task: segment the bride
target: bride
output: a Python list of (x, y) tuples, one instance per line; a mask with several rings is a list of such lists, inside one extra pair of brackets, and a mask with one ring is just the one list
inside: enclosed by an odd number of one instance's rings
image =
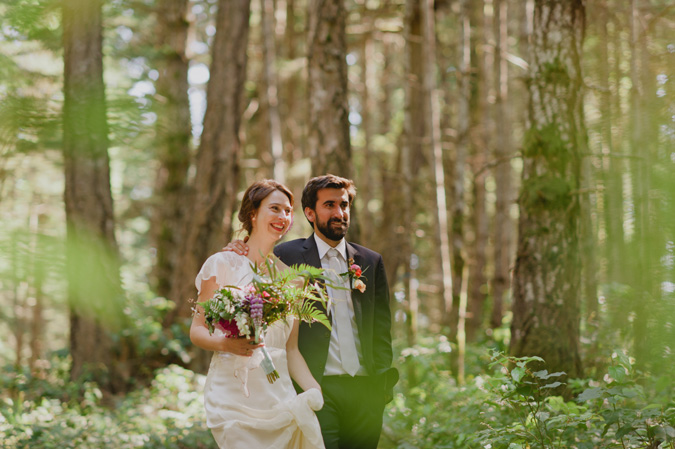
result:
[[(263, 345), (246, 338), (231, 338), (218, 331), (210, 334), (205, 322), (204, 309), (197, 304), (190, 331), (190, 340), (197, 346), (214, 352), (205, 384), (205, 404), (207, 423), (220, 448), (286, 448), (291, 449), (324, 448), (319, 424), (314, 412), (324, 406), (320, 386), (311, 374), (298, 347), (298, 320), (291, 323), (278, 321), (269, 326), (265, 336), (264, 344), (281, 377), (270, 385), (260, 365), (261, 353), (255, 349)], [(293, 194), (284, 186), (272, 180), (264, 180), (253, 183), (245, 192), (238, 217), (249, 237), (249, 257), (230, 252), (219, 252), (209, 257), (203, 265), (195, 281), (198, 292), (198, 303), (210, 299), (217, 290), (225, 286), (244, 286), (251, 281), (253, 274), (251, 263), (261, 264), (277, 242), (289, 229), (292, 223)], [(297, 396), (290, 377), (305, 391)]]

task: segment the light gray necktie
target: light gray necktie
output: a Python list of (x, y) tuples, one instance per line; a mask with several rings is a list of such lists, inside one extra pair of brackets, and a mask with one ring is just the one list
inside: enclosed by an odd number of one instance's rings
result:
[[(348, 374), (354, 376), (360, 367), (349, 313), (348, 300), (349, 302), (348, 290), (333, 289), (334, 309), (335, 316), (333, 325), (337, 327), (337, 333), (340, 350), (340, 355), (343, 367)], [(337, 279), (334, 279), (334, 283), (343, 288), (345, 284), (343, 278), (340, 276), (341, 268), (338, 251), (332, 247), (327, 253), (329, 260), (329, 266), (334, 272)]]

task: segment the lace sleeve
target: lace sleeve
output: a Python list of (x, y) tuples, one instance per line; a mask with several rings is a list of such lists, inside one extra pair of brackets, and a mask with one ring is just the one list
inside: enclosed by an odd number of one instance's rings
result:
[(202, 282), (216, 276), (216, 282), (219, 286), (232, 285), (236, 285), (239, 277), (238, 272), (242, 269), (243, 265), (241, 257), (232, 252), (220, 252), (214, 254), (208, 258), (202, 266), (195, 280), (195, 285), (197, 289), (198, 293), (200, 293)]

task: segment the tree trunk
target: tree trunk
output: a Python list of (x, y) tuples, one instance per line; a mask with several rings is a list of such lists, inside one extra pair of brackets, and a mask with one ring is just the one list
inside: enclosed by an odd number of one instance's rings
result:
[(12, 293), (12, 311), (14, 319), (10, 327), (15, 341), (15, 352), (16, 356), (15, 360), (14, 367), (17, 372), (21, 370), (23, 366), (23, 351), (26, 322), (25, 317), (25, 299), (22, 298), (20, 291), (21, 278), (19, 272), (19, 243), (17, 238), (13, 238), (10, 243), (10, 251)]
[(157, 123), (156, 127), (157, 157), (159, 165), (155, 187), (155, 201), (151, 229), (151, 241), (156, 250), (156, 262), (154, 268), (154, 275), (157, 294), (164, 297), (169, 297), (174, 279), (173, 274), (181, 245), (181, 229), (184, 219), (187, 184), (187, 174), (191, 158), (190, 142), (191, 136), (191, 121), (188, 94), (188, 82), (187, 75), (189, 62), (186, 56), (186, 47), (189, 24), (186, 18), (189, 0), (179, 0), (167, 2), (157, 2), (157, 40), (160, 50), (157, 62), (159, 76), (156, 82), (156, 105)]
[(265, 90), (263, 99), (267, 113), (267, 123), (270, 146), (269, 151), (272, 161), (272, 168), (273, 178), (280, 183), (286, 183), (286, 164), (283, 155), (283, 142), (281, 128), (281, 120), (279, 110), (278, 87), (276, 64), (277, 54), (275, 42), (275, 22), (274, 17), (275, 9), (274, 0), (261, 0), (261, 5), (263, 44), (263, 74)]
[(67, 260), (68, 294), (70, 310), (70, 350), (72, 358), (71, 377), (74, 381), (89, 372), (102, 389), (113, 392), (123, 390), (128, 374), (123, 357), (124, 344), (114, 343), (108, 330), (122, 328), (124, 300), (121, 287), (116, 242), (114, 234), (113, 200), (111, 195), (108, 150), (108, 132), (103, 78), (101, 2), (93, 0), (65, 0), (63, 4), (64, 83), (63, 142), (65, 173), (65, 202), (67, 225)]
[(192, 314), (189, 299), (195, 297), (194, 279), (201, 265), (209, 255), (219, 250), (232, 234), (232, 218), (238, 204), (237, 197), (238, 188), (240, 147), (239, 132), (241, 119), (243, 86), (246, 75), (250, 6), (250, 0), (220, 0), (213, 48), (203, 133), (197, 155), (195, 182), (192, 191), (183, 231), (185, 235), (174, 273), (175, 283), (170, 297), (177, 304), (165, 321), (165, 327), (183, 317), (186, 324)]
[(362, 43), (360, 47), (361, 77), (361, 127), (364, 139), (363, 146), (359, 152), (362, 156), (358, 176), (359, 193), (361, 206), (360, 211), (360, 218), (363, 223), (370, 224), (361, 230), (362, 245), (371, 246), (378, 231), (376, 224), (376, 218), (368, 207), (371, 200), (378, 196), (375, 168), (381, 166), (375, 162), (376, 156), (372, 145), (375, 132), (375, 124), (378, 117), (378, 110), (376, 100), (377, 88), (375, 48), (373, 17), (364, 11), (365, 16), (362, 21), (365, 31), (362, 37)]
[(28, 365), (31, 373), (36, 374), (38, 370), (37, 361), (43, 356), (44, 340), (44, 319), (45, 297), (43, 286), (46, 280), (46, 276), (47, 272), (46, 265), (48, 258), (42, 233), (45, 216), (41, 206), (37, 206), (31, 213), (30, 229), (30, 233), (33, 239), (33, 247), (31, 251), (32, 261), (33, 296), (36, 301), (31, 306), (30, 335), (30, 356)]
[[(464, 236), (465, 192), (464, 184), (467, 167), (466, 161), (468, 153), (470, 125), (472, 63), (471, 54), (471, 5), (469, 0), (461, 0), (460, 5), (460, 11), (459, 20), (461, 24), (461, 37), (459, 47), (460, 58), (458, 76), (459, 92), (457, 100), (458, 105), (457, 116), (457, 137), (452, 171), (451, 204), (451, 221), (450, 232), (452, 259), (452, 302), (457, 305), (462, 288), (464, 265)], [(457, 327), (458, 309), (452, 310), (448, 308), (446, 300), (446, 309), (443, 323), (450, 328), (450, 336), (454, 341)]]
[(495, 142), (493, 155), (497, 164), (494, 171), (495, 187), (494, 250), (494, 272), (492, 284), (492, 294), (493, 302), (490, 317), (490, 325), (492, 329), (500, 327), (502, 323), (504, 306), (510, 287), (510, 280), (511, 252), (513, 237), (513, 221), (510, 216), (510, 208), (513, 203), (512, 184), (513, 170), (511, 164), (512, 149), (511, 128), (508, 105), (508, 80), (509, 74), (506, 56), (508, 49), (507, 4), (506, 0), (495, 0), (495, 10), (498, 14), (495, 20), (495, 54), (494, 65), (495, 75), (494, 79), (495, 85)]
[(649, 172), (652, 146), (650, 140), (653, 136), (648, 132), (648, 123), (650, 112), (645, 101), (646, 95), (650, 98), (655, 98), (647, 90), (645, 81), (647, 48), (645, 42), (645, 31), (641, 23), (643, 19), (640, 15), (641, 0), (631, 0), (631, 56), (630, 67), (631, 89), (630, 93), (631, 115), (631, 144), (635, 158), (631, 166), (632, 189), (634, 216), (634, 231), (631, 243), (633, 254), (631, 271), (633, 275), (632, 283), (638, 295), (634, 303), (634, 351), (639, 366), (643, 369), (651, 351), (648, 330), (649, 313), (653, 311), (654, 285), (652, 279), (654, 272), (652, 267), (649, 193), (650, 185), (650, 176)]
[(582, 0), (536, 0), (534, 13), (528, 125), (523, 151), (523, 184), (521, 188), (518, 250), (514, 276), (514, 298), (510, 353), (515, 356), (538, 356), (546, 360), (549, 371), (565, 371), (570, 378), (582, 375), (581, 361), (579, 356), (580, 280), (579, 236), (580, 208), (578, 194), (580, 183), (581, 152), (585, 145), (586, 135), (583, 118), (581, 59), (585, 13)]
[[(284, 134), (284, 153), (292, 161), (309, 157), (309, 151), (306, 139), (306, 103), (305, 99), (306, 91), (305, 69), (306, 59), (298, 56), (300, 44), (305, 42), (304, 32), (300, 37), (295, 28), (295, 23), (303, 17), (294, 0), (285, 0), (286, 22), (282, 39), (283, 44), (279, 50), (281, 56), (291, 65), (296, 68), (284, 78), (280, 80), (280, 115), (284, 118), (282, 130)], [(306, 179), (298, 180), (300, 190), (304, 186)], [(278, 5), (280, 9), (283, 5), (281, 1)]]
[[(607, 280), (608, 284), (625, 282), (623, 275), (624, 254), (623, 203), (624, 204), (622, 174), (625, 170), (625, 165), (622, 159), (615, 157), (614, 141), (612, 131), (613, 121), (612, 84), (610, 78), (610, 61), (608, 45), (609, 39), (608, 27), (609, 11), (606, 3), (598, 6), (598, 27), (599, 35), (598, 39), (600, 51), (598, 70), (601, 88), (600, 101), (603, 164), (604, 184), (604, 225), (606, 234), (605, 243), (605, 256), (607, 260)], [(595, 310), (589, 310), (592, 314)], [(617, 52), (616, 57), (621, 52)]]
[(451, 260), (451, 250), (449, 238), (450, 230), (446, 197), (444, 164), (441, 137), (440, 114), (438, 100), (440, 95), (437, 90), (436, 69), (436, 49), (434, 0), (421, 0), (421, 12), (424, 43), (423, 49), (424, 65), (424, 110), (427, 117), (425, 134), (433, 157), (433, 181), (435, 188), (435, 198), (436, 202), (442, 279), (444, 312), (445, 316), (451, 316), (453, 312), (453, 274)]
[(346, 11), (343, 0), (311, 0), (309, 8), (308, 53), (308, 120), (309, 126), (308, 143), (312, 165), (312, 174), (316, 176), (329, 173), (348, 178), (353, 177), (349, 131), (347, 87), (346, 39), (345, 32)]
[(486, 172), (483, 168), (487, 163), (488, 149), (492, 147), (493, 123), (488, 108), (488, 95), (493, 96), (489, 87), (492, 76), (492, 66), (494, 62), (494, 53), (486, 50), (491, 40), (493, 15), (484, 13), (484, 2), (480, 1), (472, 3), (471, 19), (475, 24), (474, 31), (477, 38), (472, 40), (473, 68), (473, 83), (470, 118), (471, 122), (470, 140), (471, 144), (471, 156), (470, 163), (473, 181), (471, 216), (471, 225), (474, 236), (469, 248), (467, 297), (466, 330), (466, 340), (470, 342), (475, 340), (483, 325), (484, 305), (487, 297), (486, 280), (486, 251), (488, 240), (488, 223), (486, 205)]
[[(404, 324), (406, 343), (410, 348), (417, 344), (419, 303), (417, 292), (416, 270), (418, 266), (418, 258), (413, 254), (415, 229), (410, 227), (413, 222), (415, 206), (414, 197), (416, 174), (414, 161), (422, 151), (421, 144), (424, 131), (423, 122), (422, 81), (421, 73), (423, 69), (419, 63), (422, 48), (421, 23), (421, 0), (406, 0), (404, 34), (406, 45), (404, 68), (405, 78), (405, 99), (403, 131), (397, 168), (398, 178), (396, 182), (400, 196), (399, 200), (402, 207), (400, 216), (396, 217), (393, 208), (385, 208), (385, 221), (389, 215), (398, 222), (399, 234), (390, 236), (400, 240), (400, 247), (395, 256), (402, 267), (402, 275), (405, 297), (401, 307), (406, 317)], [(412, 358), (406, 361), (407, 382), (410, 388), (418, 384), (417, 365)]]

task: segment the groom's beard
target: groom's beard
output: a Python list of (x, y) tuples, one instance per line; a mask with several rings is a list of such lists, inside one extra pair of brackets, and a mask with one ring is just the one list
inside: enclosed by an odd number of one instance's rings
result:
[(338, 241), (342, 239), (346, 234), (348, 230), (349, 226), (349, 220), (343, 220), (336, 218), (332, 218), (327, 221), (329, 222), (322, 223), (317, 221), (316, 225), (318, 230), (327, 238), (333, 241)]

